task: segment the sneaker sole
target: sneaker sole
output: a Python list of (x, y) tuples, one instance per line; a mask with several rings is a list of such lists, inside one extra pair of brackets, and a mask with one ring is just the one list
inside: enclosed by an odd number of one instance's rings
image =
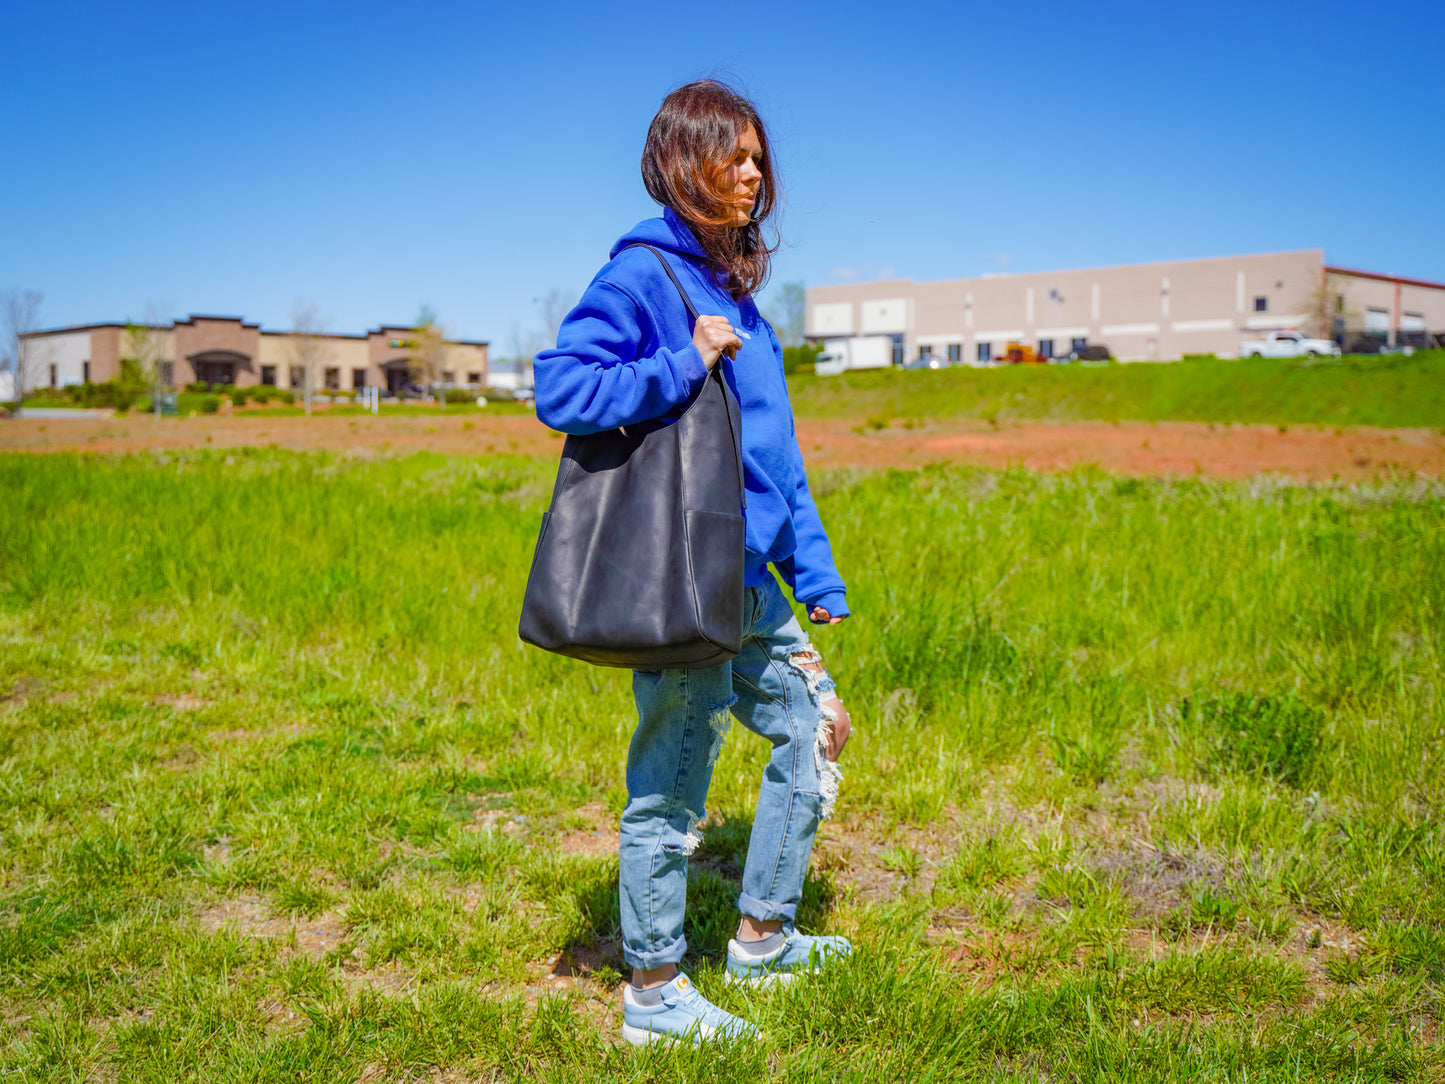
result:
[(725, 982), (731, 985), (758, 988), (768, 988), (780, 986), (786, 986), (792, 983), (797, 976), (797, 972), (785, 971), (770, 971), (759, 975), (739, 974), (729, 971), (726, 975)]
[(649, 1030), (644, 1030), (624, 1023), (622, 1030), (623, 1038), (632, 1045), (639, 1046), (654, 1044), (674, 1044), (685, 1043), (691, 1045), (698, 1045), (698, 1040), (692, 1036), (681, 1036)]
[(655, 1044), (700, 1046), (706, 1043), (726, 1043), (747, 1040), (760, 1040), (762, 1035), (730, 1035), (712, 1031), (702, 1034), (695, 1030), (683, 1035), (642, 1029), (624, 1022), (622, 1029), (623, 1038), (631, 1045), (640, 1046)]

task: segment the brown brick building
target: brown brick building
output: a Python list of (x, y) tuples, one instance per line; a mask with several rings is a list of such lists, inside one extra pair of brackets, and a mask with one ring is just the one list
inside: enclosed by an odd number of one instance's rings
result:
[[(196, 315), (152, 329), (169, 383), (178, 386), (199, 382), (243, 386), (268, 385), (298, 389), (304, 385), (294, 333), (270, 331), (236, 317)], [(346, 391), (375, 387), (397, 391), (408, 382), (412, 367), (413, 327), (384, 326), (363, 334), (328, 334), (320, 336), (321, 348), (314, 370), (315, 390)], [(107, 323), (42, 331), (27, 338), (32, 356), (28, 367), (34, 385), (55, 386), (114, 380), (121, 374), (121, 360), (131, 349), (127, 324)], [(440, 383), (481, 388), (490, 384), (487, 341), (446, 340), (439, 375)]]

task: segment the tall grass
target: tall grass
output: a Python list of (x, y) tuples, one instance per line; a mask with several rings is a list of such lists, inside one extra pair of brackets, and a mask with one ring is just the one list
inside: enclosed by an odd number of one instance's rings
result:
[(1197, 359), (1167, 364), (1010, 366), (996, 369), (894, 370), (858, 371), (835, 377), (790, 376), (795, 411), (801, 416), (924, 419), (967, 418), (1002, 421), (1014, 419), (1184, 421), (1434, 427), (1445, 426), (1445, 351), (1337, 359)]
[(1429, 1078), (1445, 1069), (1435, 1042), (1445, 970), (1445, 736), (1441, 708), (1445, 495), (1433, 482), (1319, 488), (945, 469), (816, 478), (855, 617), (814, 635), (856, 720), (837, 825), (825, 826), (802, 921), (855, 938), (859, 953), (838, 973), (772, 1000), (745, 997), (717, 981), (763, 750), (736, 727), (719, 761), (691, 891), (688, 965), (705, 990), (768, 1029), (773, 1050), (643, 1055), (617, 1049), (616, 862), (607, 851), (632, 719), (627, 676), (547, 657), (515, 640), (516, 611), (550, 471), (532, 460), (348, 459), (266, 452), (116, 458), (0, 456), (0, 1066), (16, 1079), (269, 1080), (407, 1079), (447, 1068), (464, 1078), (905, 1079), (1369, 1080)]

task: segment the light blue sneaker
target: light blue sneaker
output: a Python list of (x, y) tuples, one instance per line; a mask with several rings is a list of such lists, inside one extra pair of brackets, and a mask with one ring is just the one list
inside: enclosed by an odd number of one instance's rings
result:
[(639, 1045), (658, 1042), (682, 1042), (696, 1044), (707, 1042), (761, 1039), (761, 1033), (754, 1026), (714, 1005), (698, 992), (685, 974), (679, 972), (674, 979), (661, 987), (662, 1004), (638, 1005), (631, 984), (624, 986), (624, 1011), (623, 1036), (630, 1044)]
[(744, 944), (735, 939), (729, 941), (727, 955), (727, 978), (729, 982), (758, 986), (790, 983), (797, 974), (811, 972), (826, 966), (830, 959), (851, 955), (851, 942), (840, 936), (813, 936), (801, 934), (791, 927), (784, 927), (784, 942), (773, 951), (763, 954), (752, 954)]

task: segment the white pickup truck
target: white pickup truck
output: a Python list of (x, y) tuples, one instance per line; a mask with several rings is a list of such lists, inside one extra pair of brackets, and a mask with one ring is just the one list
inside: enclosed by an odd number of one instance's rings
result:
[(1240, 357), (1279, 357), (1312, 356), (1341, 356), (1341, 347), (1334, 341), (1309, 338), (1295, 331), (1270, 332), (1263, 340), (1247, 340), (1240, 343)]
[(847, 370), (890, 367), (893, 363), (893, 339), (886, 334), (824, 340), (825, 351), (816, 358), (815, 372), (821, 376), (837, 375)]

